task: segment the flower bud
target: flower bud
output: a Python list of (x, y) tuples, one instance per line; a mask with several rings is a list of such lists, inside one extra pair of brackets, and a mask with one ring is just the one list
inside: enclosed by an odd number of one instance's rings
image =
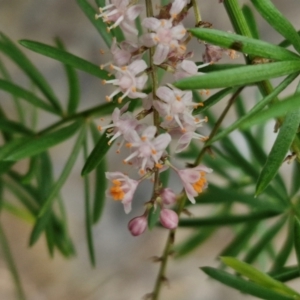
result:
[(175, 204), (176, 200), (176, 196), (174, 192), (169, 188), (164, 188), (160, 194), (160, 196), (162, 199), (164, 205), (168, 205)]
[(178, 225), (178, 217), (177, 212), (176, 214), (173, 210), (167, 209), (162, 209), (160, 215), (160, 221), (162, 225), (166, 228), (171, 229), (175, 229)]
[(132, 219), (128, 224), (128, 228), (132, 235), (134, 236), (138, 236), (140, 235), (146, 230), (147, 226), (147, 220), (145, 216), (140, 216)]

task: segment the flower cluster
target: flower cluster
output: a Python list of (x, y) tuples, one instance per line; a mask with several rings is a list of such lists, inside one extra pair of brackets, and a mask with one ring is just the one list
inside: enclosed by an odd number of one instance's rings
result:
[[(154, 191), (146, 205), (146, 209), (143, 215), (133, 218), (128, 225), (129, 231), (135, 236), (142, 234), (146, 229), (151, 208), (160, 210), (159, 219), (162, 225), (170, 230), (178, 226), (178, 214), (169, 207), (176, 204), (176, 194), (169, 188), (163, 188), (159, 179), (161, 173), (171, 167), (179, 176), (188, 199), (195, 204), (195, 199), (207, 186), (205, 175), (213, 171), (205, 166), (200, 166), (179, 170), (171, 164), (170, 159), (169, 148), (171, 141), (176, 141), (175, 152), (180, 152), (188, 147), (192, 139), (204, 141), (208, 138), (197, 131), (208, 118), (200, 118), (194, 111), (204, 103), (194, 102), (192, 91), (185, 91), (175, 88), (171, 83), (157, 87), (155, 76), (156, 68), (161, 68), (173, 74), (175, 80), (199, 74), (199, 69), (219, 60), (225, 50), (206, 44), (206, 50), (203, 56), (204, 64), (196, 65), (191, 59), (194, 53), (187, 50), (188, 43), (191, 39), (182, 22), (187, 14), (189, 5), (187, 0), (174, 0), (171, 4), (161, 7), (158, 15), (145, 17), (141, 23), (145, 33), (134, 41), (126, 40), (119, 42), (113, 37), (110, 50), (112, 59), (99, 67), (108, 68), (114, 77), (110, 80), (104, 80), (102, 84), (111, 84), (115, 86), (115, 90), (105, 98), (108, 102), (113, 101), (117, 105), (126, 100), (128, 102), (121, 108), (115, 107), (112, 116), (112, 122), (104, 126), (98, 126), (100, 131), (106, 130), (109, 144), (119, 139), (117, 154), (125, 145), (129, 152), (123, 162), (138, 170), (139, 179), (135, 180), (119, 171), (106, 173), (106, 178), (112, 183), (106, 192), (107, 196), (122, 203), (127, 214), (131, 211), (133, 196), (140, 182), (147, 179), (154, 180)], [(102, 18), (105, 23), (109, 24), (107, 32), (119, 25), (125, 34), (138, 36), (138, 31), (134, 21), (143, 10), (143, 6), (124, 0), (107, 0), (105, 7), (99, 8), (100, 12), (95, 18)], [(136, 117), (129, 109), (129, 103), (131, 99), (142, 99), (143, 110)], [(152, 94), (146, 94), (145, 89), (150, 77), (152, 81)], [(148, 114), (153, 114), (153, 125), (146, 124), (143, 120)], [(149, 51), (152, 56), (149, 62), (146, 62), (144, 52)]]

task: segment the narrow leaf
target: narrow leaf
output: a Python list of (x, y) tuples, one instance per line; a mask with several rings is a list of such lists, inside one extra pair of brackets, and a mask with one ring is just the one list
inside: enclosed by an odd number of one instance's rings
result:
[(248, 5), (243, 5), (242, 10), (242, 14), (243, 12), (246, 21), (251, 32), (252, 37), (256, 39), (259, 39), (259, 35), (257, 25), (255, 18), (251, 9)]
[(31, 137), (26, 140), (21, 147), (16, 149), (9, 154), (5, 159), (8, 160), (18, 160), (38, 154), (64, 141), (72, 136), (81, 126), (81, 122), (76, 122), (72, 124), (63, 128), (47, 134), (40, 137)]
[(175, 246), (174, 250), (176, 258), (180, 258), (187, 255), (188, 254), (199, 247), (202, 244), (210, 237), (211, 237), (213, 233), (217, 230), (217, 227), (211, 227), (209, 228), (201, 229), (186, 240), (180, 244)]
[(215, 136), (215, 137), (208, 141), (208, 144), (211, 144), (227, 135), (234, 130), (238, 128), (243, 126), (244, 122), (245, 122), (252, 117), (269, 103), (281, 92), (299, 75), (297, 74), (294, 74), (290, 75), (281, 82), (270, 94), (261, 100), (244, 116), (239, 118), (238, 120)]
[(272, 267), (272, 271), (276, 271), (282, 269), (286, 263), (290, 255), (293, 248), (294, 242), (294, 226), (293, 219), (292, 221), (290, 218), (284, 243), (283, 243), (282, 247), (276, 256), (274, 260), (274, 263)]
[(294, 245), (296, 253), (298, 263), (299, 273), (300, 271), (300, 222), (298, 218), (296, 216), (294, 219)]
[(26, 300), (26, 298), (22, 285), (17, 269), (16, 265), (14, 261), (10, 247), (1, 223), (0, 224), (0, 242), (2, 250), (2, 254), (7, 264), (7, 266), (12, 276), (14, 284), (15, 284), (16, 291), (16, 295), (18, 300)]
[(88, 157), (82, 170), (81, 175), (84, 176), (91, 172), (94, 169), (99, 165), (104, 158), (109, 149), (110, 146), (108, 144), (110, 138), (106, 136), (106, 133), (103, 133), (101, 137), (94, 148), (91, 153)]
[(299, 72), (300, 68), (300, 61), (285, 61), (283, 62), (278, 62), (246, 66), (217, 72), (213, 72), (203, 75), (192, 76), (187, 78), (184, 78), (174, 83), (174, 87), (175, 86), (180, 89), (208, 89), (230, 87), (234, 86), (247, 85), (253, 83), (262, 81), (268, 79), (274, 78), (293, 73)]
[[(94, 194), (93, 215), (93, 224), (97, 223), (100, 219), (103, 211), (106, 197), (105, 195), (106, 185), (107, 181), (105, 176), (106, 166), (106, 161), (107, 160), (103, 159), (96, 168), (95, 189)], [(94, 145), (96, 145), (98, 140), (99, 140), (99, 133), (96, 127), (92, 124), (91, 123), (91, 128), (92, 136), (94, 143)]]
[(96, 20), (95, 16), (97, 12), (95, 10), (86, 0), (76, 0), (78, 4), (87, 17), (94, 26), (101, 36), (108, 47), (109, 48), (110, 48), (112, 41), (112, 35), (106, 31), (107, 26), (103, 21), (102, 19), (98, 19)]
[(267, 288), (261, 286), (257, 284), (243, 279), (221, 270), (216, 269), (209, 267), (203, 267), (202, 270), (209, 276), (219, 281), (224, 284), (240, 291), (257, 297), (261, 299), (272, 300), (290, 300), (294, 299), (293, 297), (285, 296), (278, 293)]
[(265, 219), (273, 217), (279, 214), (279, 212), (271, 211), (263, 211), (261, 212), (255, 212), (247, 214), (233, 215), (226, 215), (214, 217), (199, 218), (187, 219), (181, 219), (179, 223), (180, 228), (181, 227), (190, 227), (211, 226), (220, 226), (231, 225), (248, 222), (248, 221), (252, 221)]
[[(57, 196), (57, 195), (67, 179), (75, 163), (81, 148), (85, 133), (84, 127), (80, 132), (76, 141), (73, 149), (65, 165), (63, 170), (58, 179), (54, 184), (49, 195), (48, 195), (46, 199), (43, 203), (38, 215), (38, 218), (34, 227), (31, 233), (30, 240), (30, 246), (32, 246), (38, 239), (44, 230), (47, 225), (50, 224), (51, 218), (51, 207), (53, 202)], [(64, 246), (61, 243), (57, 246)], [(65, 251), (62, 247), (60, 250)], [(64, 252), (67, 254), (69, 252)]]
[(248, 222), (250, 223), (246, 224), (244, 228), (239, 232), (228, 246), (221, 252), (220, 256), (238, 256), (239, 253), (244, 249), (247, 244), (249, 240), (254, 234), (257, 230), (258, 222)]
[(294, 267), (286, 267), (274, 272), (269, 273), (269, 275), (273, 277), (273, 278), (282, 282), (286, 282), (287, 281), (292, 280), (299, 277), (300, 275), (298, 266)]
[(12, 59), (27, 75), (41, 91), (44, 94), (58, 114), (62, 114), (62, 110), (59, 101), (55, 95), (51, 87), (48, 83), (45, 78), (40, 72), (23, 53), (8, 37), (1, 33), (0, 36), (3, 39), (0, 42), (0, 50)]
[(42, 43), (26, 40), (22, 40), (18, 42), (25, 47), (31, 50), (59, 61), (66, 64), (95, 76), (104, 79), (109, 79), (107, 71), (101, 69), (96, 65), (90, 62), (85, 60), (65, 51)]
[[(266, 163), (261, 172), (256, 186), (256, 195), (261, 194), (275, 176), (284, 160), (285, 156), (287, 153), (292, 143), (297, 132), (300, 120), (300, 104), (298, 108), (294, 106), (293, 111), (289, 112), (286, 117), (281, 127), (278, 135), (275, 141), (268, 157)], [(299, 99), (300, 95), (296, 95), (295, 102), (300, 103)], [(271, 109), (273, 109), (276, 104), (274, 104)]]
[(58, 114), (57, 110), (51, 106), (47, 104), (42, 100), (29, 91), (23, 88), (8, 81), (0, 79), (0, 89), (1, 89), (7, 92), (16, 97), (18, 97), (28, 102), (34, 106), (55, 114)]
[(287, 39), (289, 40), (297, 51), (300, 52), (300, 38), (297, 32), (293, 26), (287, 18), (283, 16), (281, 12), (276, 8), (270, 0), (266, 0), (262, 1), (258, 0), (251, 0), (251, 1), (257, 10), (268, 23), (276, 30)]
[(265, 248), (269, 243), (275, 236), (286, 222), (286, 218), (284, 217), (283, 217), (267, 230), (258, 241), (256, 244), (251, 247), (244, 259), (244, 261), (248, 263), (252, 263)]
[(33, 131), (28, 128), (21, 123), (12, 121), (7, 119), (1, 118), (0, 121), (0, 130), (4, 131), (2, 132), (17, 133), (28, 136), (29, 135), (33, 135)]
[(284, 284), (274, 279), (268, 275), (260, 271), (248, 264), (238, 260), (236, 258), (232, 257), (221, 257), (221, 261), (228, 266), (232, 268), (239, 273), (254, 282), (260, 285), (270, 289), (284, 295), (294, 297), (300, 296), (297, 292), (293, 290)]
[(75, 143), (74, 147), (72, 151), (59, 178), (54, 185), (49, 196), (43, 205), (39, 213), (39, 217), (43, 216), (50, 208), (55, 198), (68, 177), (75, 163), (80, 150), (80, 148), (82, 145), (83, 140), (86, 133), (84, 128), (82, 128)]
[[(96, 263), (94, 245), (92, 230), (92, 224), (93, 224), (91, 208), (91, 202), (90, 191), (89, 176), (85, 176), (84, 179), (84, 188), (85, 208), (85, 226), (87, 243), (89, 255), (90, 262), (93, 267), (95, 267)], [(88, 152), (87, 138), (85, 136), (83, 143), (83, 148), (84, 160), (88, 159), (87, 158)]]
[[(68, 114), (72, 114), (76, 112), (79, 104), (80, 94), (79, 79), (77, 74), (73, 67), (67, 64), (64, 64), (65, 70), (67, 76), (69, 88), (69, 94), (68, 99), (67, 112)], [(56, 43), (59, 49), (65, 51), (66, 51), (64, 46), (61, 40), (57, 38)]]
[[(207, 99), (206, 101), (202, 102), (203, 104), (203, 106), (198, 106), (198, 108), (194, 109), (193, 112), (194, 115), (197, 114), (205, 112), (208, 109), (213, 106), (221, 100), (230, 93), (234, 92), (234, 89), (232, 88), (226, 88), (216, 93)], [(193, 93), (193, 95), (198, 92), (194, 91)]]
[(298, 55), (288, 50), (264, 41), (259, 40), (254, 38), (250, 38), (245, 36), (232, 33), (225, 32), (220, 30), (203, 28), (194, 28), (189, 30), (191, 33), (193, 35), (201, 40), (224, 48), (236, 50), (243, 53), (256, 57), (260, 57), (275, 60), (299, 60), (300, 58)]

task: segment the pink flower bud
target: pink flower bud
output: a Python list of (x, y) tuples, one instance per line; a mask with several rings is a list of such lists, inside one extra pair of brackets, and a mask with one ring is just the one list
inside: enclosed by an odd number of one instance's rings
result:
[(162, 225), (166, 228), (171, 229), (175, 229), (178, 225), (178, 217), (177, 212), (176, 214), (173, 210), (167, 209), (162, 209), (160, 215), (160, 221)]
[(147, 220), (145, 216), (140, 216), (132, 219), (128, 224), (128, 228), (132, 235), (134, 236), (138, 236), (140, 235), (146, 230), (147, 226)]
[(176, 201), (176, 196), (174, 192), (169, 188), (164, 188), (160, 194), (161, 197), (164, 205), (170, 205), (175, 203)]

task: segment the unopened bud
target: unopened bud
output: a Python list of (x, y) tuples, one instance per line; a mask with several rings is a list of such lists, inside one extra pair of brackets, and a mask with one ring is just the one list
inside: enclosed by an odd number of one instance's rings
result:
[(164, 205), (168, 205), (175, 204), (176, 200), (176, 196), (174, 192), (169, 188), (164, 188), (160, 194), (160, 196), (162, 199)]
[(147, 220), (145, 216), (138, 216), (140, 217), (133, 218), (128, 224), (128, 228), (132, 235), (134, 236), (138, 236), (140, 235), (146, 230), (147, 226)]
[(173, 210), (167, 209), (162, 209), (160, 215), (160, 221), (162, 225), (166, 228), (171, 229), (175, 229), (178, 225), (178, 217), (177, 212), (176, 214)]

